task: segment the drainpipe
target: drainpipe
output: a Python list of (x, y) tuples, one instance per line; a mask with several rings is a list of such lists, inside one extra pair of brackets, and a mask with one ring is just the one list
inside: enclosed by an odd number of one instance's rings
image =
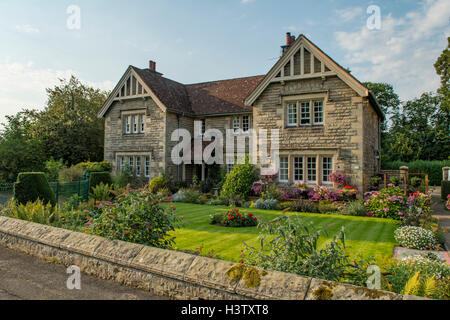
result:
[[(180, 164), (178, 165), (177, 166), (177, 181), (181, 181), (181, 164)], [(177, 128), (180, 129), (181, 123), (181, 119), (183, 116), (183, 114), (177, 114)], [(178, 134), (178, 143), (179, 141), (180, 136)]]

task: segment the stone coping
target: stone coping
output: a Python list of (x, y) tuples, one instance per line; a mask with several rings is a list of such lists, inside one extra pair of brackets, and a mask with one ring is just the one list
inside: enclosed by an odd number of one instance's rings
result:
[(67, 266), (76, 265), (85, 273), (145, 290), (174, 299), (242, 300), (246, 299), (269, 300), (399, 300), (422, 299), (415, 297), (404, 296), (389, 292), (375, 290), (285, 273), (269, 271), (261, 279), (260, 285), (255, 288), (247, 288), (243, 279), (231, 284), (225, 273), (234, 263), (170, 250), (164, 250), (152, 247), (113, 240), (6, 217), (0, 217), (0, 245), (45, 259), (57, 262)]

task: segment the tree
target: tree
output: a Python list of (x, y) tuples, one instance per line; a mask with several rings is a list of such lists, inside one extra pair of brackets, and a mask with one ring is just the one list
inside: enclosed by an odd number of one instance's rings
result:
[(450, 95), (449, 91), (450, 87), (450, 37), (448, 37), (448, 43), (447, 47), (443, 52), (436, 62), (434, 66), (438, 75), (441, 77), (441, 86), (438, 90), (438, 94), (442, 95), (441, 96), (442, 102), (441, 108), (446, 111), (450, 113)]
[(37, 119), (37, 111), (24, 110), (13, 116), (6, 116), (7, 124), (3, 124), (3, 129), (0, 135), (0, 181), (9, 182), (14, 182), (18, 174), (22, 172), (42, 171), (44, 168), (44, 162), (46, 159), (41, 139), (33, 134), (32, 128)]
[(94, 161), (101, 161), (103, 158), (104, 124), (103, 119), (97, 119), (97, 113), (109, 94), (108, 93), (82, 84), (78, 79), (73, 76), (68, 80), (61, 80), (61, 84), (52, 89), (47, 89), (48, 99), (47, 107), (38, 116), (38, 120), (34, 128), (35, 134), (41, 138), (48, 158), (62, 159), (70, 165), (89, 160)]
[[(387, 83), (377, 83), (367, 82), (363, 84), (367, 86), (367, 87), (374, 95), (383, 112), (387, 118), (397, 113), (401, 104), (400, 97), (396, 94), (392, 85)], [(382, 130), (384, 133), (387, 129), (387, 120), (385, 120), (382, 125)]]

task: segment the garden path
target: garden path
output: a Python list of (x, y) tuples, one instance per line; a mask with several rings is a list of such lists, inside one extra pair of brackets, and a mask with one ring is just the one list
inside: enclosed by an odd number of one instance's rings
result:
[(440, 224), (443, 229), (445, 233), (444, 235), (446, 240), (445, 245), (447, 251), (450, 251), (450, 211), (445, 210), (444, 205), (445, 205), (441, 198), (440, 192), (440, 188), (431, 188), (432, 200), (432, 205), (431, 205), (433, 212), (433, 216), (440, 221)]

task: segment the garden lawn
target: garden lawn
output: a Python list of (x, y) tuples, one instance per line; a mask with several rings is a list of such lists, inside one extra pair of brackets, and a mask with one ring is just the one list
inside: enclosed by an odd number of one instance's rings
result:
[[(215, 257), (225, 260), (239, 262), (241, 251), (245, 246), (243, 242), (255, 247), (259, 247), (258, 235), (260, 230), (256, 227), (248, 228), (233, 228), (218, 226), (210, 224), (210, 216), (216, 213), (228, 211), (229, 207), (188, 204), (184, 203), (164, 204), (168, 205), (174, 205), (178, 216), (183, 217), (184, 224), (182, 228), (170, 233), (176, 237), (174, 249), (184, 251), (198, 251), (202, 247), (200, 254), (207, 255), (213, 250)], [(318, 246), (322, 246), (339, 232), (341, 228), (345, 227), (348, 251), (350, 255), (367, 257), (372, 256), (384, 255), (392, 256), (394, 247), (396, 243), (394, 239), (394, 232), (398, 224), (395, 220), (364, 217), (300, 213), (287, 213), (298, 215), (302, 217), (315, 228), (326, 228), (328, 235), (324, 235)], [(271, 220), (281, 215), (281, 211), (274, 211), (240, 208), (241, 212), (253, 213), (261, 220)]]

